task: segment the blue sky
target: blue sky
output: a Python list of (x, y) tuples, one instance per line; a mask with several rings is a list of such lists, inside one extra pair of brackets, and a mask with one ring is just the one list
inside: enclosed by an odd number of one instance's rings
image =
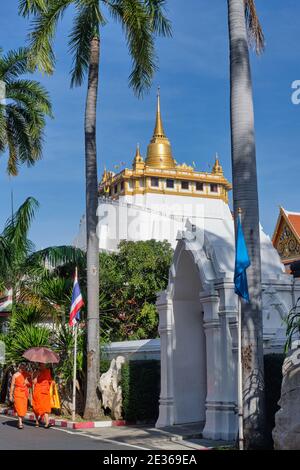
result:
[[(226, 0), (169, 0), (168, 12), (173, 24), (173, 39), (158, 39), (157, 48), (160, 68), (154, 79), (152, 90), (143, 100), (136, 99), (128, 86), (128, 76), (130, 72), (130, 61), (120, 27), (111, 21), (103, 28), (97, 130), (99, 175), (105, 165), (110, 168), (122, 161), (130, 166), (138, 141), (144, 156), (153, 131), (156, 88), (160, 84), (164, 127), (171, 142), (175, 159), (179, 162), (195, 163), (200, 171), (207, 171), (213, 162), (215, 151), (219, 153), (226, 176), (231, 180), (229, 112), (229, 68)], [(300, 107), (291, 103), (291, 83), (300, 78), (300, 43), (299, 38), (300, 4), (294, 0), (272, 0), (272, 5), (262, 0), (257, 0), (257, 6), (264, 29), (267, 47), (262, 57), (251, 56), (254, 93), (261, 222), (266, 232), (272, 235), (276, 222), (279, 204), (292, 211), (300, 211), (299, 192)], [(30, 194), (38, 199), (40, 207), (31, 231), (31, 237), (38, 249), (51, 245), (71, 243), (78, 229), (79, 221), (85, 209), (83, 117), (86, 87), (69, 89), (69, 72), (71, 63), (67, 46), (67, 34), (70, 28), (72, 16), (71, 10), (65, 17), (59, 28), (56, 44), (57, 68), (53, 77), (35, 75), (51, 93), (55, 117), (47, 123), (43, 159), (33, 168), (22, 167), (19, 176), (10, 183), (5, 173), (6, 157), (0, 157), (0, 230), (10, 213), (10, 191), (13, 184), (16, 207)], [(6, 51), (24, 44), (29, 22), (17, 16), (17, 0), (2, 1), (0, 21), (0, 46)]]

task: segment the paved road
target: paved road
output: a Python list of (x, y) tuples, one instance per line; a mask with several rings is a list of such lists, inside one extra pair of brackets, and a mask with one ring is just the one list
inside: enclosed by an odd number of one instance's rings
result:
[(88, 437), (77, 431), (70, 432), (56, 428), (45, 429), (42, 427), (36, 429), (32, 423), (26, 423), (23, 430), (16, 429), (16, 419), (9, 417), (0, 417), (0, 450), (89, 450), (133, 450), (138, 448), (138, 446), (129, 445), (116, 442), (106, 439), (102, 440), (100, 435), (97, 439)]

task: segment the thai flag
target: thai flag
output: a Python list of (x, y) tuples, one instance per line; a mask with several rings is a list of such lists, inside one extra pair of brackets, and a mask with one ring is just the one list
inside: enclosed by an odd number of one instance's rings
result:
[(80, 290), (79, 284), (78, 282), (77, 269), (76, 269), (74, 282), (72, 296), (72, 301), (70, 313), (69, 325), (71, 326), (75, 326), (80, 320), (80, 311), (82, 307), (84, 304)]

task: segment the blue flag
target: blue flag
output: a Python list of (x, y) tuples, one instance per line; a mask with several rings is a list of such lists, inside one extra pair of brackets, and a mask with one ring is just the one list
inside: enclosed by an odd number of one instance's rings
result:
[(240, 217), (238, 217), (237, 235), (236, 242), (236, 248), (235, 271), (234, 275), (235, 293), (248, 302), (250, 301), (249, 296), (247, 278), (246, 270), (251, 264), (242, 228)]

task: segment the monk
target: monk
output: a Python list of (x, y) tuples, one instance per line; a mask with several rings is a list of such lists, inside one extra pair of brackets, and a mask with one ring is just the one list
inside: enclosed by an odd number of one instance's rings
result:
[(23, 419), (27, 412), (28, 406), (28, 402), (30, 382), (30, 375), (26, 369), (26, 364), (22, 363), (18, 365), (18, 369), (16, 373), (12, 377), (11, 385), (10, 390), (10, 395), (9, 397), (11, 402), (14, 402), (14, 408), (17, 414), (18, 418), (18, 423), (17, 425), (18, 429), (23, 429)]
[(40, 418), (44, 417), (45, 425), (46, 430), (50, 427), (49, 422), (49, 413), (51, 412), (50, 397), (50, 385), (52, 381), (51, 373), (45, 364), (40, 363), (39, 368), (33, 380), (33, 391), (32, 406), (35, 416), (36, 422), (35, 426), (39, 428), (39, 422)]

